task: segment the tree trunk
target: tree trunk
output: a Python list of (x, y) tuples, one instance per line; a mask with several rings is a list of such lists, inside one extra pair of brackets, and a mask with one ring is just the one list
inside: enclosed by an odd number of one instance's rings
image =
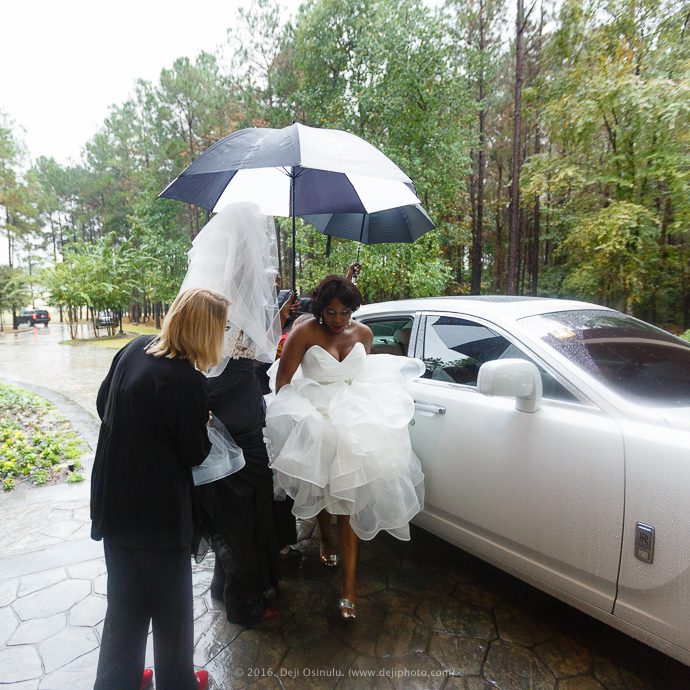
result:
[(518, 248), (517, 265), (518, 263), (518, 275), (516, 283), (516, 292), (512, 294), (519, 294), (521, 295), (526, 293), (525, 286), (525, 278), (527, 274), (528, 254), (529, 246), (526, 246), (522, 238), (529, 237), (526, 227), (527, 226), (526, 215), (523, 209), (520, 209), (518, 216), (519, 227), (518, 234), (520, 241)]
[(461, 284), (463, 280), (463, 268), (464, 260), (465, 246), (461, 244), (457, 246), (457, 253), (456, 278), (456, 283)]
[(539, 264), (540, 228), (540, 201), (538, 193), (535, 197), (533, 212), (533, 232), (531, 240), (532, 245), (530, 255), (530, 277), (529, 294), (533, 296), (537, 296), (538, 288)]
[(140, 307), (139, 292), (138, 288), (133, 288), (132, 295), (132, 302), (130, 311), (131, 317), (131, 322), (138, 325), (140, 321), (141, 311)]
[[(529, 262), (529, 294), (533, 296), (537, 295), (538, 286), (539, 264), (540, 230), (540, 201), (539, 194), (535, 194), (533, 209), (533, 222), (532, 231), (530, 239)], [(537, 125), (535, 133), (535, 142), (534, 151), (535, 155), (540, 153), (540, 137), (539, 126)]]
[(478, 90), (479, 112), (479, 128), (476, 179), (476, 215), (473, 230), (471, 256), (471, 281), (470, 294), (477, 295), (481, 292), (482, 258), (483, 254), (483, 212), (484, 190), (484, 172), (485, 120), (486, 114), (484, 104), (485, 92), (484, 55), (486, 48), (485, 29), (484, 0), (479, 1), (479, 79)]
[(504, 257), (503, 219), (502, 196), (502, 188), (503, 184), (502, 180), (503, 166), (500, 162), (496, 162), (498, 167), (495, 212), (495, 222), (496, 226), (495, 233), (494, 265), (495, 285), (496, 292), (503, 292), (505, 284), (504, 279), (505, 262)]
[(154, 303), (154, 308), (155, 326), (156, 330), (161, 328), (161, 303), (162, 302), (158, 301)]
[(509, 254), (507, 284), (507, 294), (516, 294), (518, 285), (518, 254), (520, 235), (520, 220), (519, 216), (520, 198), (521, 146), (521, 137), (522, 121), (521, 102), (524, 67), (524, 0), (517, 0), (515, 64), (514, 105), (513, 152), (509, 225)]
[(5, 206), (6, 224), (6, 228), (8, 243), (8, 264), (11, 269), (13, 266), (12, 238), (10, 227), (11, 227), (11, 215), (9, 209)]
[[(475, 250), (475, 240), (477, 229), (476, 196), (476, 182), (474, 173), (469, 175), (468, 186), (470, 209), (471, 235), (471, 241), (469, 251), (470, 273), (470, 294), (478, 294), (479, 291), (473, 292), (474, 282)], [(472, 150), (469, 155), (473, 165), (473, 169), (476, 169), (474, 162), (476, 158), (475, 152)]]
[(52, 211), (49, 216), (49, 219), (51, 231), (51, 239), (53, 252), (53, 256), (54, 264), (57, 264), (57, 235), (55, 227), (55, 224)]
[(686, 268), (683, 274), (683, 330), (690, 328), (690, 286), (688, 286), (688, 272)]

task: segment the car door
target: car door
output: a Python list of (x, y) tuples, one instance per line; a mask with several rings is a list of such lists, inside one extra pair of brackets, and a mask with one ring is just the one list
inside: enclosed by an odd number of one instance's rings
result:
[[(613, 608), (620, 555), (624, 499), (623, 435), (614, 421), (586, 400), (512, 336), (483, 319), (453, 314), (430, 313), (419, 315), (412, 348), (414, 355), (426, 361), (427, 374), (412, 384), (417, 409), (411, 431), (413, 445), (423, 464), (426, 491), (425, 510), (417, 519), (418, 524), (568, 601), (580, 600), (609, 613)], [(542, 372), (544, 395), (540, 409), (533, 414), (516, 410), (515, 399), (483, 396), (476, 389), (478, 369), (484, 362), (505, 357), (521, 357), (534, 362)]]

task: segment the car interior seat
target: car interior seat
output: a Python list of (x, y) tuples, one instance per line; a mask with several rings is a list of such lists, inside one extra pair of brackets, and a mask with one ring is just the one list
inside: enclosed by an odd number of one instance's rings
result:
[(392, 336), (386, 336), (384, 337), (375, 337), (372, 346), (372, 353), (377, 354), (390, 354), (399, 356), (403, 354), (402, 347), (400, 343)]
[(401, 354), (406, 355), (408, 354), (410, 339), (411, 335), (412, 325), (407, 323), (406, 325), (398, 329), (394, 332), (393, 337), (399, 344), (401, 350)]

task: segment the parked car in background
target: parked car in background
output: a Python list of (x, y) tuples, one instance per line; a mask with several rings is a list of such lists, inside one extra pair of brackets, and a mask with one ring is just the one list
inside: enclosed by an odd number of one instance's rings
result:
[(15, 321), (16, 326), (24, 324), (31, 326), (42, 324), (47, 327), (51, 319), (49, 312), (44, 309), (24, 309), (16, 316)]
[(97, 315), (97, 328), (103, 328), (111, 326), (116, 326), (118, 323), (117, 315), (114, 315), (111, 311), (108, 310), (104, 311), (99, 311)]
[(425, 472), (425, 510), (414, 520), (418, 525), (628, 634), (690, 665), (690, 344), (658, 328), (614, 310), (582, 302), (548, 299), (489, 296), (421, 299), (366, 305), (354, 315), (375, 333), (372, 351), (419, 357), (426, 363), (426, 374), (411, 383), (416, 408), (410, 435)]

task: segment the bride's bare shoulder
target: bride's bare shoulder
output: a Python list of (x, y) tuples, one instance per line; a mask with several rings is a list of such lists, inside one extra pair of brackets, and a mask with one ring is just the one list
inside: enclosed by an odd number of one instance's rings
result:
[(370, 346), (373, 340), (373, 333), (370, 327), (360, 322), (353, 319), (352, 323), (355, 328), (355, 333), (357, 340), (368, 346)]

